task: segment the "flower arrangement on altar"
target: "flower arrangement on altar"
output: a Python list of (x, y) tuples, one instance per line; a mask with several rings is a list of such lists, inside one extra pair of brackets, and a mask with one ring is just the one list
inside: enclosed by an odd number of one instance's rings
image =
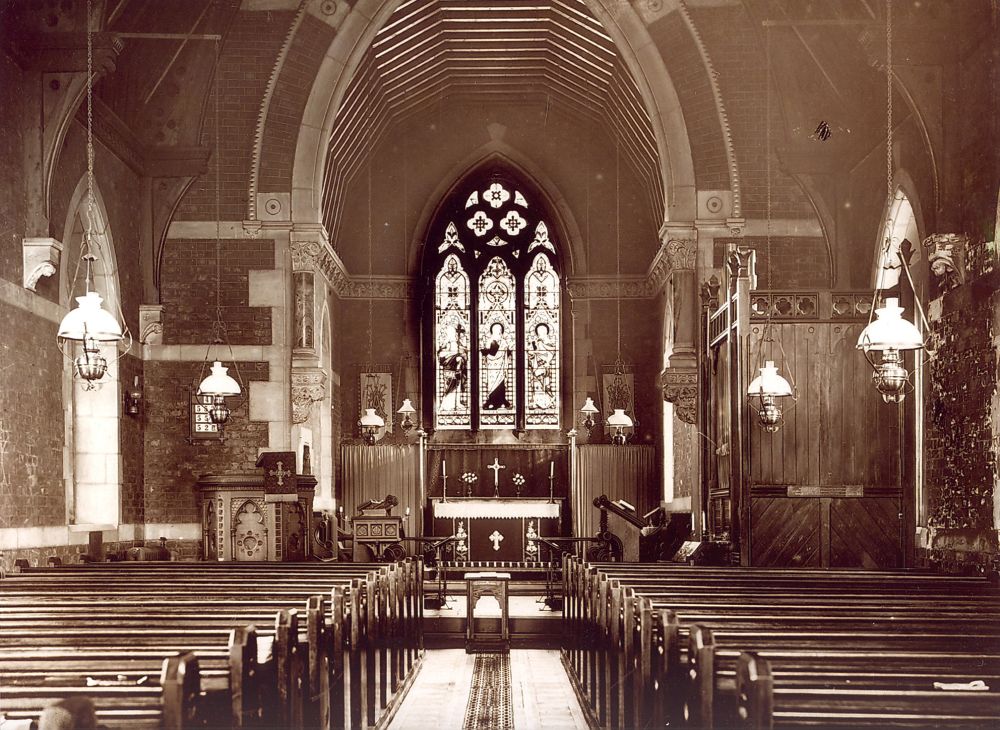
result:
[(512, 477), (512, 481), (515, 486), (516, 490), (516, 496), (520, 497), (521, 489), (526, 481), (525, 477), (520, 473), (515, 473)]
[(466, 496), (471, 496), (472, 488), (474, 484), (478, 481), (478, 476), (472, 472), (464, 472), (459, 478), (460, 481), (466, 484)]

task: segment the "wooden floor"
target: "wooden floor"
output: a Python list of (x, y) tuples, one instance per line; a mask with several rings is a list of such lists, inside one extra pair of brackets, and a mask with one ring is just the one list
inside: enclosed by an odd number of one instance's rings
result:
[[(588, 727), (567, 675), (561, 664), (558, 650), (517, 650), (510, 652), (514, 726), (516, 730), (543, 728), (550, 730), (574, 730)], [(458, 730), (462, 728), (470, 690), (475, 657), (462, 649), (427, 650), (419, 673), (388, 730)]]

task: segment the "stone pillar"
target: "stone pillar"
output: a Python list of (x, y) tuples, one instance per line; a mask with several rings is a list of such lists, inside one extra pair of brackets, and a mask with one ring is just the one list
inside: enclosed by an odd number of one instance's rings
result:
[(698, 329), (700, 325), (697, 273), (698, 251), (698, 232), (691, 224), (667, 224), (661, 230), (662, 244), (669, 266), (668, 293), (673, 324), (672, 350), (667, 364), (659, 377), (664, 400), (673, 404), (673, 421), (665, 426), (665, 478), (672, 476), (672, 483), (665, 484), (664, 494), (668, 511), (689, 511), (696, 507), (691, 500), (698, 493), (699, 467), (697, 433), (699, 384), (698, 371)]

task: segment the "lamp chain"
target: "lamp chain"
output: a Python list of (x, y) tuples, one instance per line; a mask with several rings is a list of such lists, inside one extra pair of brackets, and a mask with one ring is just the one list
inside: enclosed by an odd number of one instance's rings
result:
[(216, 269), (216, 325), (218, 333), (223, 331), (221, 303), (221, 171), (220, 138), (220, 85), (219, 80), (221, 49), (220, 51), (220, 42), (217, 38), (215, 44), (214, 113), (215, 121), (214, 125), (215, 159), (215, 175), (216, 243), (215, 247)]
[(887, 192), (887, 203), (893, 198), (892, 148), (893, 126), (892, 61), (892, 0), (886, 0), (886, 87), (887, 91), (886, 104), (887, 135), (886, 140), (886, 170)]
[(87, 110), (87, 220), (85, 230), (83, 251), (85, 255), (90, 255), (90, 239), (94, 224), (94, 156), (93, 133), (93, 43), (92, 30), (93, 0), (87, 0), (87, 77), (86, 88)]
[(616, 192), (615, 201), (616, 229), (616, 329), (617, 365), (621, 366), (621, 328), (620, 324), (621, 294), (620, 249), (620, 139), (616, 139), (616, 174), (615, 178)]
[(370, 145), (368, 153), (367, 180), (367, 209), (368, 259), (368, 362), (369, 369), (373, 370), (373, 337), (372, 332), (373, 320), (372, 261), (372, 246), (373, 236), (372, 213), (372, 162), (373, 150)]

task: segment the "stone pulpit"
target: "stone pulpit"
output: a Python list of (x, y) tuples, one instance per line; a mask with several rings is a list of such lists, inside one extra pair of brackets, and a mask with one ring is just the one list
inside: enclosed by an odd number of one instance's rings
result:
[(264, 452), (256, 463), (261, 471), (221, 475), (207, 474), (199, 476), (197, 485), (201, 498), (203, 545), (203, 558), (207, 560), (233, 561), (301, 561), (311, 556), (311, 538), (310, 527), (316, 479), (312, 475), (295, 474), (295, 452)]

